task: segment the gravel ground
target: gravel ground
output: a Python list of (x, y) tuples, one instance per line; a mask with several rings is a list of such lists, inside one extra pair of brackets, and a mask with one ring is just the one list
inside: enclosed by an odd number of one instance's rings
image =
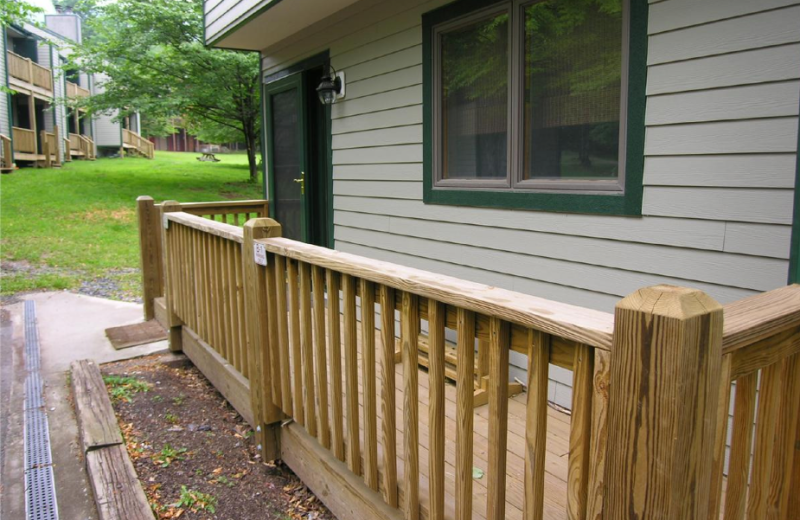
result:
[[(136, 268), (125, 268), (109, 270), (99, 276), (94, 276), (86, 271), (57, 267), (34, 265), (26, 261), (3, 261), (0, 265), (0, 280), (4, 277), (16, 276), (37, 277), (45, 275), (56, 275), (76, 278), (80, 284), (73, 292), (86, 295), (122, 301), (142, 303), (138, 282), (140, 270)], [(20, 301), (25, 292), (0, 296), (0, 305), (9, 305)]]

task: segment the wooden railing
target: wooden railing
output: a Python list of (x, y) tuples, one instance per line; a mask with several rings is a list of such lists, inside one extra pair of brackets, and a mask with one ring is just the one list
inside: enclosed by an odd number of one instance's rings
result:
[(2, 157), (0, 160), (0, 168), (5, 171), (9, 171), (13, 169), (14, 165), (12, 155), (12, 143), (11, 138), (5, 135), (0, 134), (0, 146), (2, 149)]
[(71, 154), (77, 157), (89, 160), (95, 160), (95, 148), (93, 140), (89, 137), (84, 135), (73, 133), (69, 133), (69, 147)]
[(7, 56), (8, 72), (10, 76), (19, 79), (28, 83), (32, 83), (32, 79), (31, 68), (29, 64), (30, 60), (10, 51), (7, 51)]
[(92, 94), (90, 92), (88, 89), (84, 88), (73, 82), (67, 81), (66, 84), (66, 88), (67, 98), (88, 97)]
[(38, 154), (36, 136), (35, 131), (17, 127), (12, 127), (13, 146), (15, 152), (23, 153)]
[(39, 87), (51, 92), (53, 91), (53, 78), (51, 69), (40, 65), (28, 58), (23, 57), (10, 51), (7, 51), (8, 62), (8, 72), (10, 76)]
[(164, 295), (164, 261), (162, 241), (163, 227), (162, 213), (166, 205), (172, 211), (182, 211), (186, 213), (203, 217), (210, 220), (228, 223), (238, 227), (253, 218), (263, 218), (269, 215), (268, 200), (201, 202), (179, 204), (173, 201), (168, 204), (155, 204), (151, 197), (143, 196), (137, 199), (137, 211), (140, 234), (140, 245), (143, 282), (143, 294), (145, 319), (153, 319), (155, 315), (154, 299)]
[(44, 130), (40, 131), (40, 138), (42, 145), (42, 154), (44, 158), (45, 167), (57, 166), (61, 166), (61, 156), (60, 141), (58, 137), (58, 127), (54, 126), (54, 132), (48, 132)]
[(154, 157), (154, 144), (147, 139), (132, 131), (127, 129), (123, 129), (123, 147), (128, 148), (132, 148), (146, 158), (151, 159)]
[[(612, 315), (280, 238), (280, 225), (269, 219), (249, 220), (244, 229), (188, 214), (178, 203), (163, 203), (159, 219), (151, 200), (140, 198), (140, 222), (160, 222), (164, 233), (167, 311), (174, 349), (183, 348), (220, 390), (254, 426), (264, 457), (288, 457), (290, 466), (325, 494), (322, 498), (336, 514), (356, 518), (599, 518), (742, 519), (800, 518), (800, 416), (800, 286), (789, 286), (723, 307), (700, 291), (668, 286), (644, 288), (620, 301)], [(573, 371), (572, 409), (566, 434), (566, 484), (563, 494), (548, 481), (548, 446), (557, 441), (548, 428), (548, 379), (551, 364)], [(508, 398), (511, 351), (528, 356), (527, 399), (523, 408)], [(488, 347), (488, 408), (474, 416), (474, 375), (476, 344)], [(456, 336), (455, 412), (445, 412), (452, 389), (445, 383), (446, 330)], [(723, 472), (732, 382), (735, 386), (729, 470)], [(418, 367), (420, 338), (426, 338), (428, 372), (423, 386)], [(142, 229), (143, 257), (155, 241), (147, 224)], [(313, 448), (331, 455), (302, 456), (293, 450)], [(395, 371), (398, 344), (403, 370)], [(473, 478), (475, 467), (485, 471), (485, 478)], [(326, 471), (323, 484), (313, 475)]]

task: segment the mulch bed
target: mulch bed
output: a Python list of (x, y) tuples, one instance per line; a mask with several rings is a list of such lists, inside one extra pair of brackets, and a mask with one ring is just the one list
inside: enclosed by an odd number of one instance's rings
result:
[(148, 391), (139, 391), (143, 385), (136, 385), (129, 390), (112, 393), (112, 400), (129, 453), (149, 501), (159, 519), (281, 519), (326, 520), (335, 518), (286, 466), (262, 461), (257, 453), (251, 428), (193, 365), (188, 362), (177, 368), (163, 363), (161, 355), (156, 355), (101, 366), (104, 376), (112, 375), (132, 377), (149, 385)]

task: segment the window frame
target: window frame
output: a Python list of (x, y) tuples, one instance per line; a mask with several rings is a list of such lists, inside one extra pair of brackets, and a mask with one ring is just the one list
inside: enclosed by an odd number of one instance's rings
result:
[[(427, 204), (437, 204), (582, 213), (597, 213), (640, 216), (642, 203), (642, 177), (644, 158), (644, 125), (647, 41), (648, 0), (623, 0), (623, 32), (622, 75), (623, 101), (620, 108), (620, 175), (614, 180), (580, 180), (548, 179), (522, 180), (524, 156), (520, 151), (524, 133), (524, 115), (520, 104), (525, 95), (521, 72), (524, 67), (524, 9), (537, 0), (506, 0), (488, 4), (479, 0), (459, 0), (423, 15), (423, 201)], [(504, 11), (509, 12), (509, 63), (508, 173), (504, 180), (441, 179), (442, 172), (441, 91), (441, 34)]]

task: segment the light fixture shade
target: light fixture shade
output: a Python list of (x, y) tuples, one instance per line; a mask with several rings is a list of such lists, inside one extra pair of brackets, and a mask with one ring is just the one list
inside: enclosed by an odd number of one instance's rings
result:
[(316, 90), (319, 98), (323, 105), (332, 105), (343, 92), (343, 86), (341, 76), (340, 78), (341, 73), (335, 73), (332, 75), (329, 73), (322, 77), (319, 85)]

